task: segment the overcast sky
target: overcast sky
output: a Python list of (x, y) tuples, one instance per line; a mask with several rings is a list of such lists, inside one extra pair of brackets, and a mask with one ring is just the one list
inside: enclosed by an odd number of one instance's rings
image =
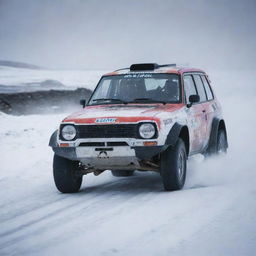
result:
[(227, 68), (247, 68), (251, 65), (255, 66), (256, 58), (256, 0), (227, 1), (223, 0), (186, 0), (102, 0), (0, 0), (0, 59), (26, 62), (52, 68), (69, 68), (110, 69), (128, 66), (132, 63), (141, 62), (175, 63), (188, 63), (192, 66), (204, 68)]

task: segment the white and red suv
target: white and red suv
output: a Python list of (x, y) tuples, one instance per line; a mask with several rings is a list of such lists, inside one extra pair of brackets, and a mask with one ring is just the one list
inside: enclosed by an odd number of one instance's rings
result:
[(219, 103), (210, 85), (208, 77), (202, 70), (178, 67), (174, 64), (160, 65), (153, 63), (145, 63), (143, 64), (134, 64), (129, 68), (117, 70), (102, 77), (87, 104), (82, 100), (83, 109), (69, 116), (62, 121), (58, 130), (53, 133), (49, 144), (55, 153), (53, 163), (53, 171), (55, 183), (58, 190), (64, 193), (76, 192), (80, 189), (83, 175), (91, 173), (97, 175), (106, 170), (111, 170), (114, 176), (131, 176), (135, 170), (160, 172), (165, 190), (179, 190), (184, 186), (186, 175), (186, 165), (188, 156), (199, 153), (206, 155), (217, 154), (221, 152), (226, 152), (228, 146), (226, 128)]

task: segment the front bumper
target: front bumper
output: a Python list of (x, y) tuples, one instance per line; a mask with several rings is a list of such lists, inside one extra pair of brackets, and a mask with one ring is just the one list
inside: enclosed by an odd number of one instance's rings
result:
[[(57, 130), (52, 136), (49, 144), (52, 148), (55, 153), (60, 156), (68, 159), (82, 162), (85, 165), (97, 169), (138, 169), (142, 168), (141, 161), (145, 160), (149, 160), (156, 155), (158, 155), (161, 151), (165, 150), (166, 146), (136, 146), (136, 143), (135, 143), (129, 139), (125, 140), (123, 139), (120, 141), (128, 143), (126, 146), (112, 146), (114, 147), (107, 146), (109, 142), (113, 142), (113, 139), (104, 139), (104, 144), (104, 146), (80, 146), (82, 141), (76, 141), (73, 145), (73, 147), (71, 143), (68, 147), (63, 147), (59, 146), (59, 142), (57, 140)], [(103, 139), (99, 139), (98, 142), (102, 141)]]

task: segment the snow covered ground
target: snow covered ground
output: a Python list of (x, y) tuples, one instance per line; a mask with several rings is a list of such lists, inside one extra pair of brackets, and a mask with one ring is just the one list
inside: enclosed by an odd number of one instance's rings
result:
[(77, 194), (59, 194), (54, 185), (52, 175), (52, 152), (48, 145), (49, 137), (67, 113), (52, 115), (11, 116), (0, 114), (0, 153), (1, 157), (0, 172), (0, 255), (169, 255), (219, 255), (243, 255), (255, 255), (256, 249), (256, 187), (255, 148), (256, 136), (255, 131), (256, 123), (255, 118), (256, 90), (254, 85), (256, 81), (255, 72), (250, 71), (214, 72), (208, 72), (216, 92), (222, 103), (229, 136), (229, 152), (226, 158), (205, 161), (199, 156), (189, 160), (187, 181), (184, 190), (176, 192), (164, 192), (159, 175), (154, 173), (136, 173), (134, 177), (121, 178), (113, 177), (109, 171), (97, 177), (90, 175), (85, 176), (81, 192)]

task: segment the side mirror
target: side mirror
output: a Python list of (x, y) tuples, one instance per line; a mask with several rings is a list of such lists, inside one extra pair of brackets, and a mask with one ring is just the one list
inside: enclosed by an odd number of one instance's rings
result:
[(80, 101), (80, 105), (84, 106), (82, 107), (85, 108), (86, 102), (86, 100), (85, 99), (81, 99)]
[(196, 95), (190, 95), (189, 98), (189, 104), (188, 102), (187, 106), (190, 107), (194, 104), (192, 103), (196, 103), (200, 101), (200, 96), (195, 94)]

